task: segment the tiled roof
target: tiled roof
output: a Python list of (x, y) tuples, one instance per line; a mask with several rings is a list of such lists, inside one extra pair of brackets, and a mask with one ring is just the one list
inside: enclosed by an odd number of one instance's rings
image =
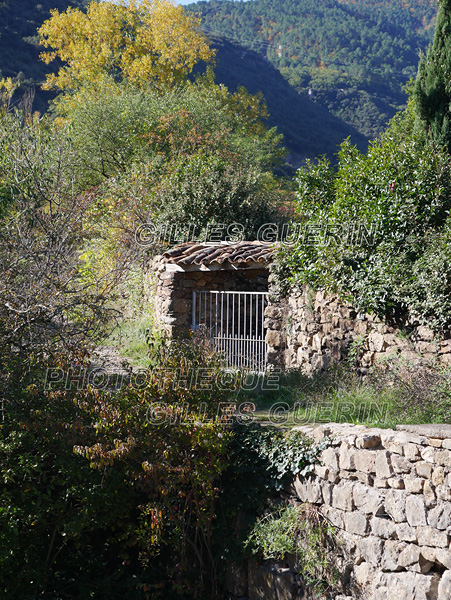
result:
[(274, 243), (269, 243), (256, 241), (250, 242), (243, 241), (236, 243), (206, 244), (199, 244), (192, 242), (179, 245), (164, 253), (162, 257), (166, 258), (166, 262), (181, 265), (179, 266), (196, 265), (210, 265), (214, 263), (221, 264), (227, 263), (236, 264), (251, 262), (255, 262), (264, 264), (270, 262), (274, 251)]

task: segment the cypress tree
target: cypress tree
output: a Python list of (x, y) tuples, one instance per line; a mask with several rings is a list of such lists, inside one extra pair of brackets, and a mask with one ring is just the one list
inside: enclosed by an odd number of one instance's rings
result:
[(417, 118), (417, 122), (421, 128), (430, 134), (433, 140), (446, 145), (451, 152), (451, 0), (438, 0), (438, 12), (435, 32), (433, 41), (426, 54), (420, 62), (419, 68), (414, 90), (414, 96)]

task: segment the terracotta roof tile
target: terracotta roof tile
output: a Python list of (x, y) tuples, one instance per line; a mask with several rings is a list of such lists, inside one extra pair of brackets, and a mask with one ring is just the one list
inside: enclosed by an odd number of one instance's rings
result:
[(270, 262), (274, 251), (274, 244), (265, 242), (254, 241), (250, 242), (243, 241), (236, 243), (206, 244), (200, 244), (192, 242), (182, 244), (164, 253), (163, 256), (168, 263), (183, 265), (209, 265), (213, 263), (223, 264), (226, 262), (235, 264), (240, 263), (253, 262), (266, 263)]

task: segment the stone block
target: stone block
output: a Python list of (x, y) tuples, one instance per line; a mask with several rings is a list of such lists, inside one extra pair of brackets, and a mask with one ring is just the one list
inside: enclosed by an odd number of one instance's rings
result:
[(356, 565), (353, 570), (354, 574), (354, 578), (357, 584), (361, 587), (367, 586), (373, 577), (373, 569), (370, 564), (366, 562), (362, 562), (360, 565)]
[(428, 441), (429, 445), (435, 448), (441, 448), (442, 446), (442, 439), (436, 438), (429, 438)]
[(380, 572), (376, 577), (374, 581), (374, 595), (372, 600), (437, 600), (438, 589), (440, 577), (437, 573), (422, 574), (411, 572), (389, 573)]
[(357, 511), (344, 513), (344, 527), (347, 532), (351, 534), (356, 534), (361, 536), (365, 536), (369, 530), (369, 517)]
[(397, 526), (391, 519), (377, 517), (373, 517), (370, 523), (372, 534), (380, 538), (385, 539), (397, 538)]
[(449, 600), (451, 597), (451, 571), (449, 569), (442, 574), (438, 588), (438, 595), (437, 600)]
[(419, 446), (413, 443), (408, 443), (404, 444), (403, 449), (404, 456), (411, 462), (419, 460), (421, 458)]
[(400, 523), (396, 525), (396, 535), (400, 541), (413, 542), (417, 542), (417, 530), (406, 523)]
[(384, 549), (380, 565), (380, 568), (385, 571), (398, 571), (402, 569), (398, 562), (400, 554), (404, 551), (407, 546), (406, 542), (400, 542), (397, 540), (389, 540), (385, 542)]
[(352, 511), (354, 507), (353, 498), (353, 484), (347, 481), (341, 481), (338, 485), (334, 486), (332, 492), (332, 507), (347, 511)]
[(295, 491), (298, 498), (300, 500), (303, 502), (307, 502), (315, 504), (318, 504), (322, 502), (322, 497), (321, 488), (318, 481), (314, 480), (311, 478), (302, 478), (296, 477), (294, 484)]
[(445, 479), (445, 469), (442, 467), (435, 467), (437, 468), (433, 469), (431, 480), (434, 486), (438, 486), (444, 483)]
[(322, 500), (324, 505), (331, 505), (332, 499), (332, 485), (329, 483), (325, 481), (321, 481), (320, 483), (320, 487), (322, 495)]
[(344, 529), (344, 515), (348, 514), (338, 509), (336, 509), (330, 506), (324, 506), (320, 508), (322, 513), (333, 526), (340, 529)]
[(327, 467), (317, 464), (316, 464), (314, 468), (314, 472), (316, 476), (322, 479), (327, 479), (328, 474), (329, 470)]
[(445, 449), (451, 450), (451, 439), (444, 439), (442, 442), (442, 447)]
[(392, 477), (387, 480), (388, 486), (394, 489), (404, 489), (404, 481), (402, 477)]
[(325, 466), (338, 471), (339, 468), (338, 463), (338, 454), (336, 449), (332, 447), (329, 447), (322, 452), (321, 457), (322, 462)]
[(314, 350), (320, 353), (323, 346), (323, 341), (324, 335), (322, 332), (318, 332), (312, 337), (311, 344)]
[[(355, 452), (354, 458), (354, 462), (356, 470), (365, 473), (375, 473), (375, 468), (376, 454), (374, 451), (366, 450), (359, 450)], [(359, 440), (357, 438), (356, 442)]]
[(403, 568), (411, 570), (420, 573), (426, 573), (430, 571), (434, 563), (428, 560), (427, 560), (421, 552), (421, 548), (415, 544), (410, 544), (404, 548), (400, 554), (398, 560), (398, 565)]
[(451, 467), (451, 451), (447, 450), (438, 450), (435, 454), (435, 463), (442, 466)]
[(425, 480), (423, 486), (423, 494), (428, 504), (429, 507), (430, 505), (435, 504), (436, 498), (435, 490), (434, 488), (429, 480)]
[(391, 462), (394, 472), (398, 474), (409, 473), (412, 468), (412, 464), (404, 457), (396, 454), (391, 457)]
[(432, 464), (436, 463), (436, 461), (435, 457), (436, 451), (433, 447), (429, 446), (427, 446), (420, 451), (421, 456), (423, 460), (424, 461), (430, 464)]
[(388, 486), (387, 479), (381, 479), (375, 478), (373, 483), (374, 487), (379, 488), (387, 488)]
[(390, 490), (386, 492), (385, 503), (385, 509), (387, 514), (397, 523), (406, 522), (406, 514), (405, 510), (406, 504), (406, 492), (399, 490)]
[(346, 470), (350, 470), (354, 471), (356, 470), (355, 459), (356, 450), (344, 441), (340, 448), (340, 457), (339, 459), (340, 469)]
[(435, 557), (435, 561), (447, 569), (451, 569), (451, 553), (449, 549), (440, 548), (436, 548), (435, 550), (434, 548)]
[(364, 484), (368, 487), (373, 487), (373, 478), (371, 474), (359, 472), (358, 471), (356, 472), (357, 480)]
[(358, 480), (358, 473), (355, 471), (340, 471), (339, 474), (340, 479), (354, 481)]
[(402, 432), (398, 432), (388, 431), (381, 434), (381, 443), (383, 447), (391, 453), (396, 454), (403, 455), (403, 445), (411, 440)]
[(283, 339), (281, 333), (278, 331), (272, 330), (268, 330), (266, 334), (265, 340), (268, 345), (269, 346), (275, 348), (280, 348), (281, 347), (283, 343)]
[(423, 527), (418, 527), (416, 531), (418, 544), (421, 546), (427, 546), (443, 548), (447, 548), (449, 543), (449, 536), (445, 531), (441, 531), (429, 526), (421, 526)]
[(417, 494), (422, 493), (423, 489), (424, 480), (419, 477), (404, 477), (404, 486), (407, 493)]
[(335, 470), (331, 469), (329, 469), (327, 478), (330, 483), (337, 484), (340, 480), (339, 472)]
[(302, 332), (300, 333), (299, 333), (297, 337), (297, 341), (300, 346), (304, 348), (304, 347), (311, 346), (312, 337)]
[(406, 519), (408, 524), (414, 527), (419, 526), (427, 526), (427, 520), (426, 507), (423, 499), (421, 496), (413, 495), (408, 495), (406, 499), (405, 509), (406, 515)]
[(435, 335), (433, 330), (425, 326), (419, 326), (416, 331), (416, 333), (419, 339), (427, 341), (433, 341)]
[(375, 468), (376, 478), (380, 479), (387, 478), (391, 477), (393, 473), (393, 469), (391, 463), (391, 459), (389, 451), (377, 451), (377, 454), (375, 462)]
[(428, 511), (428, 522), (429, 526), (436, 528), (440, 530), (446, 530), (451, 524), (451, 503), (439, 502), (436, 506)]
[(356, 540), (356, 554), (360, 556), (360, 558), (372, 565), (374, 567), (378, 567), (380, 563), (382, 556), (384, 546), (384, 542), (378, 538), (374, 536), (368, 536)]
[(438, 348), (437, 344), (425, 342), (426, 341), (420, 341), (415, 344), (415, 351), (421, 354), (433, 354), (437, 352), (438, 352)]
[(438, 485), (435, 490), (438, 500), (449, 502), (451, 501), (451, 488), (446, 485), (442, 484), (443, 485)]
[(372, 331), (368, 336), (369, 350), (376, 352), (384, 352), (388, 346), (388, 344), (384, 337), (384, 335), (376, 331)]
[(367, 487), (367, 486), (358, 482), (353, 485), (353, 499), (355, 507), (362, 512), (368, 514), (372, 513), (376, 516), (383, 512), (384, 508), (383, 496), (376, 489)]
[(282, 312), (280, 308), (276, 306), (272, 305), (268, 305), (265, 309), (264, 313), (267, 317), (279, 319), (282, 318)]
[(376, 434), (366, 433), (357, 437), (356, 442), (356, 447), (360, 449), (376, 448), (376, 447), (380, 446), (381, 440), (380, 435)]
[(424, 461), (420, 461), (422, 462), (417, 462), (415, 465), (415, 470), (418, 476), (421, 477), (429, 479), (432, 475), (433, 467), (431, 463)]

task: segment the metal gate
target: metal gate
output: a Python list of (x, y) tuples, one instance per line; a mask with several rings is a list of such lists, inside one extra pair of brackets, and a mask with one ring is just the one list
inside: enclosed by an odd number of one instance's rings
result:
[(267, 345), (265, 341), (264, 318), (264, 311), (267, 304), (267, 293), (262, 292), (206, 291), (193, 291), (192, 304), (192, 329), (204, 328), (211, 340), (214, 348), (223, 355), (227, 367), (241, 368), (261, 372), (266, 369), (266, 361)]

